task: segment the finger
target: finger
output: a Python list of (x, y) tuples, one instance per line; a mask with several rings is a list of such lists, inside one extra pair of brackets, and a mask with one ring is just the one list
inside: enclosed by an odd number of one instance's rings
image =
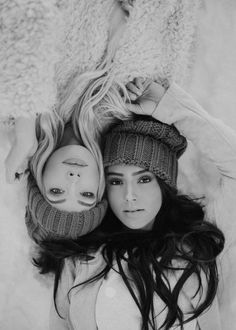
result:
[[(16, 179), (21, 177), (21, 173), (25, 173), (24, 172), (28, 165), (28, 160), (25, 155), (24, 157), (23, 151), (19, 150), (15, 144), (11, 149), (5, 160), (5, 173), (6, 181), (9, 183), (14, 183)], [(18, 175), (15, 174), (17, 173)]]
[(147, 91), (150, 86), (152, 83), (153, 82), (152, 79), (148, 78), (144, 80), (146, 81), (143, 83), (144, 90)]
[(126, 104), (127, 110), (128, 110), (133, 113), (140, 115), (144, 115), (144, 113), (142, 109), (139, 104), (126, 103), (128, 104)]
[(5, 174), (6, 182), (10, 184), (12, 184), (19, 180), (20, 180), (24, 173), (21, 169), (11, 168), (6, 168), (5, 170)]
[(128, 92), (129, 97), (131, 101), (136, 101), (137, 100), (139, 96), (138, 96), (135, 94), (131, 92)]
[(133, 9), (133, 1), (130, 0), (126, 1), (119, 0), (119, 2), (124, 11), (127, 11), (129, 14), (129, 12), (131, 9), (132, 7)]
[(10, 184), (14, 183), (17, 177), (17, 175), (16, 175), (18, 172), (16, 168), (11, 168), (10, 166), (6, 166), (5, 169), (5, 174), (6, 182)]
[(130, 99), (130, 100), (135, 101), (139, 96), (135, 93), (129, 89), (127, 87), (127, 93)]
[(135, 85), (141, 90), (145, 90), (144, 89), (145, 78), (141, 77), (136, 77), (134, 80)]
[(137, 95), (138, 96), (140, 96), (142, 94), (142, 90), (139, 89), (133, 82), (129, 82), (126, 86), (129, 91)]

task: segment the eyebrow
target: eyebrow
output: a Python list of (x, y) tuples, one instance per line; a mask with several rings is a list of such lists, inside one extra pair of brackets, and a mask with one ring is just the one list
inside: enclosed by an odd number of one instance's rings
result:
[(91, 203), (87, 203), (79, 200), (77, 201), (80, 205), (87, 206), (91, 207), (95, 205), (96, 201), (94, 201), (94, 202), (90, 204)]
[[(109, 176), (111, 175), (123, 177), (124, 175), (124, 174), (117, 172), (109, 172), (105, 174)], [(133, 173), (132, 172), (132, 176), (133, 176), (145, 173), (145, 172), (149, 172), (148, 171), (144, 169)]]
[[(94, 201), (94, 202), (90, 204), (91, 203), (82, 202), (84, 201), (77, 200), (77, 203), (83, 206), (86, 206), (91, 207), (95, 205), (96, 201)], [(48, 199), (49, 202), (53, 204), (60, 204), (66, 201), (66, 199), (54, 200), (56, 201)]]
[(54, 200), (56, 201), (52, 200), (49, 200), (51, 199), (47, 198), (50, 203), (54, 204), (58, 204), (62, 203), (66, 201), (66, 199)]
[(85, 167), (89, 167), (88, 166), (87, 164), (82, 164), (74, 163), (70, 162), (72, 163), (66, 162), (62, 162), (62, 164), (72, 166), (81, 168)]

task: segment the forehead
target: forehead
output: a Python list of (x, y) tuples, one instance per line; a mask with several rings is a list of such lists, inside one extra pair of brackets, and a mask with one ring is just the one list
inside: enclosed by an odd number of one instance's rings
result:
[(144, 168), (134, 165), (120, 164), (116, 165), (108, 166), (106, 169), (106, 174), (116, 173), (120, 173), (124, 175), (132, 175), (139, 174), (145, 172), (149, 172), (149, 171), (144, 169)]
[(93, 165), (97, 164), (95, 159), (91, 153), (88, 149), (82, 146), (78, 145), (68, 145), (63, 147), (62, 147), (54, 151), (50, 157), (49, 156), (49, 161), (55, 161), (60, 160), (66, 157), (82, 159), (88, 162), (88, 165)]

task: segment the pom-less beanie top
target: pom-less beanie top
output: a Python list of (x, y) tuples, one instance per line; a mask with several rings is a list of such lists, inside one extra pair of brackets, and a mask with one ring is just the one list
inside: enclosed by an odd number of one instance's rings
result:
[(106, 135), (104, 139), (104, 167), (121, 164), (133, 165), (138, 166), (152, 172), (172, 187), (176, 187), (178, 168), (178, 159), (186, 149), (187, 143), (186, 138), (179, 133), (175, 126), (166, 124), (152, 119), (146, 119), (144, 120), (128, 120), (112, 128)]

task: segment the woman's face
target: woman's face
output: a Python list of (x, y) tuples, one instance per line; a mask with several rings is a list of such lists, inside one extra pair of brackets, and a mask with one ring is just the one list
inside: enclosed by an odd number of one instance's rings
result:
[(156, 216), (160, 209), (162, 204), (162, 196), (159, 184), (154, 174), (137, 166), (129, 165), (114, 165), (108, 167), (106, 171), (106, 184), (109, 204), (112, 210), (118, 219), (127, 227), (133, 229), (151, 229)]
[(85, 147), (78, 145), (67, 145), (56, 150), (49, 158), (46, 164), (43, 174), (43, 183), (46, 196), (50, 204), (59, 209), (70, 212), (74, 211), (77, 212), (92, 208), (97, 203), (97, 195), (99, 184), (99, 173), (97, 164), (92, 154)]

